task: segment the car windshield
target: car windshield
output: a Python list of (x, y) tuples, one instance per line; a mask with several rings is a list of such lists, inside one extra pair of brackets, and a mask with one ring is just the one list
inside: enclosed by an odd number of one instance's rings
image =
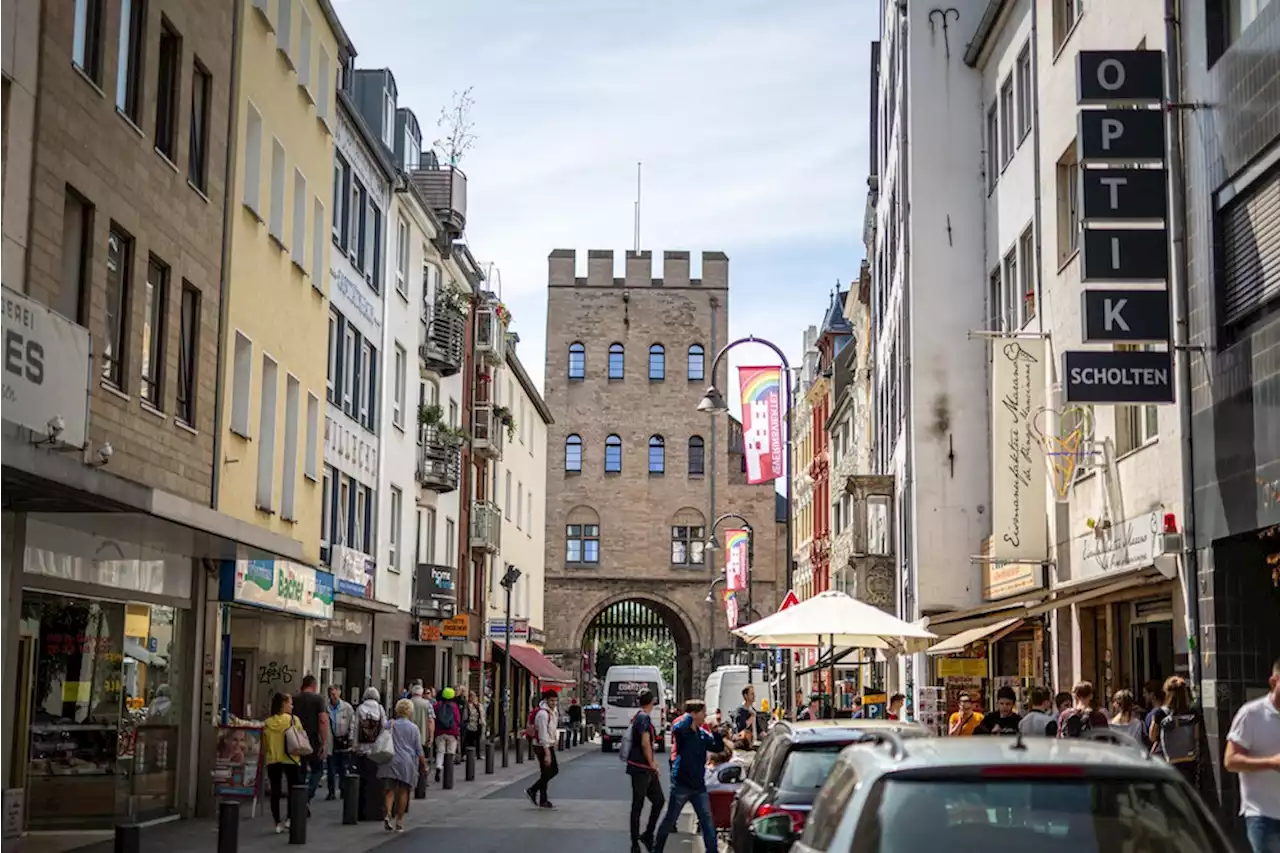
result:
[(628, 681), (619, 681), (608, 684), (607, 704), (617, 708), (640, 708), (638, 700), (640, 693), (647, 690), (657, 697), (658, 693), (658, 686), (656, 682)]
[(780, 789), (791, 791), (817, 790), (822, 787), (841, 750), (853, 741), (843, 741), (794, 747), (787, 756), (778, 785)]
[(876, 787), (857, 827), (850, 853), (930, 853), (942, 849), (1004, 853), (1141, 853), (1225, 853), (1220, 840), (1182, 786), (1165, 781), (1104, 779), (922, 780), (889, 778)]

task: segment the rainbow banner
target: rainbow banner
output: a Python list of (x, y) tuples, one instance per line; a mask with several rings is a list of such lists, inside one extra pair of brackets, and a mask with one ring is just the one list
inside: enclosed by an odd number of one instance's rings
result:
[(731, 631), (738, 627), (739, 615), (739, 611), (736, 593), (732, 591), (727, 591), (724, 593), (726, 617), (728, 628)]
[(784, 459), (785, 449), (782, 438), (781, 367), (740, 367), (738, 371), (740, 383), (743, 437), (743, 446), (747, 467), (747, 483), (752, 484), (766, 483), (784, 476)]
[(726, 591), (736, 591), (746, 589), (749, 569), (749, 535), (747, 529), (731, 529), (726, 531), (725, 548), (725, 567)]

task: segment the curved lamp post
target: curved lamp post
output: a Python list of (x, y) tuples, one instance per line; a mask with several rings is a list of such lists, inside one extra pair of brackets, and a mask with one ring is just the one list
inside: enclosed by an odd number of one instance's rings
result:
[[(696, 410), (710, 414), (728, 414), (729, 408), (723, 395), (715, 383), (718, 369), (726, 354), (736, 346), (751, 343), (759, 344), (772, 350), (780, 358), (784, 378), (785, 416), (786, 431), (784, 476), (786, 481), (787, 507), (785, 522), (785, 561), (784, 574), (786, 589), (791, 590), (793, 582), (793, 547), (794, 537), (792, 508), (790, 504), (794, 456), (794, 448), (792, 432), (792, 376), (789, 361), (782, 350), (770, 340), (749, 336), (728, 342), (716, 355), (711, 366), (711, 382)], [(782, 693), (785, 701), (791, 694), (793, 679), (793, 658), (789, 653), (786, 657), (784, 682)], [(714, 541), (714, 527), (711, 535)]]
[[(752, 567), (754, 559), (754, 531), (749, 521), (739, 513), (724, 513), (714, 521), (710, 528), (710, 534), (705, 544), (705, 549), (712, 552), (719, 551), (722, 547), (715, 533), (717, 527), (727, 520), (734, 519), (741, 523), (747, 534), (747, 552), (746, 605), (744, 609), (749, 620), (751, 615), (753, 602), (752, 585)], [(752, 667), (748, 665), (748, 682), (753, 683), (753, 672)], [(721, 575), (720, 581), (724, 583), (724, 576)]]

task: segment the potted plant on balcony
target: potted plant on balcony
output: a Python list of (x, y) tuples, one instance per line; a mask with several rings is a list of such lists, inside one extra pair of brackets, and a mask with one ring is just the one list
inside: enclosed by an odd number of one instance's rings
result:
[(515, 424), (514, 417), (510, 409), (504, 406), (494, 406), (494, 417), (505, 427), (507, 435), (508, 441), (514, 440), (515, 434)]
[(495, 304), (494, 309), (495, 315), (504, 329), (509, 327), (512, 317), (510, 310), (500, 301)]
[(443, 424), (443, 413), (439, 404), (423, 404), (419, 406), (418, 415), (418, 420), (420, 427), (427, 428), (440, 428)]
[(437, 310), (448, 310), (464, 316), (468, 313), (469, 305), (469, 299), (459, 291), (453, 288), (440, 287), (435, 300)]

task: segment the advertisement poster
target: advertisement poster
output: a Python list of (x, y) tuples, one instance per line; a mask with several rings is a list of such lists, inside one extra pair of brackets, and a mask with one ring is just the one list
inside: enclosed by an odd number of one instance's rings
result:
[(253, 799), (258, 796), (261, 765), (261, 749), (263, 729), (259, 727), (219, 726), (217, 730), (216, 750), (213, 774), (215, 796)]
[(785, 451), (782, 438), (781, 367), (739, 367), (739, 374), (744, 453), (747, 467), (747, 483), (758, 484), (776, 480), (784, 475)]
[[(991, 556), (997, 564), (1006, 561), (1025, 561), (1025, 572), (1039, 572), (1039, 566), (1047, 557), (1048, 533), (1045, 521), (1047, 500), (1046, 475), (1046, 449), (1035, 421), (1042, 417), (1045, 406), (1045, 341), (1038, 339), (999, 340), (994, 341), (992, 405), (993, 464), (992, 533)], [(1005, 583), (1023, 591), (1025, 585), (1006, 579)]]
[(749, 537), (748, 531), (744, 529), (731, 529), (726, 531), (725, 546), (725, 556), (726, 590), (735, 591), (746, 589), (749, 569), (748, 565)]
[(724, 594), (727, 624), (729, 630), (733, 630), (738, 627), (739, 611), (736, 592), (727, 590)]
[(927, 727), (937, 736), (945, 736), (947, 723), (944, 701), (944, 687), (927, 686), (917, 688), (916, 721)]

